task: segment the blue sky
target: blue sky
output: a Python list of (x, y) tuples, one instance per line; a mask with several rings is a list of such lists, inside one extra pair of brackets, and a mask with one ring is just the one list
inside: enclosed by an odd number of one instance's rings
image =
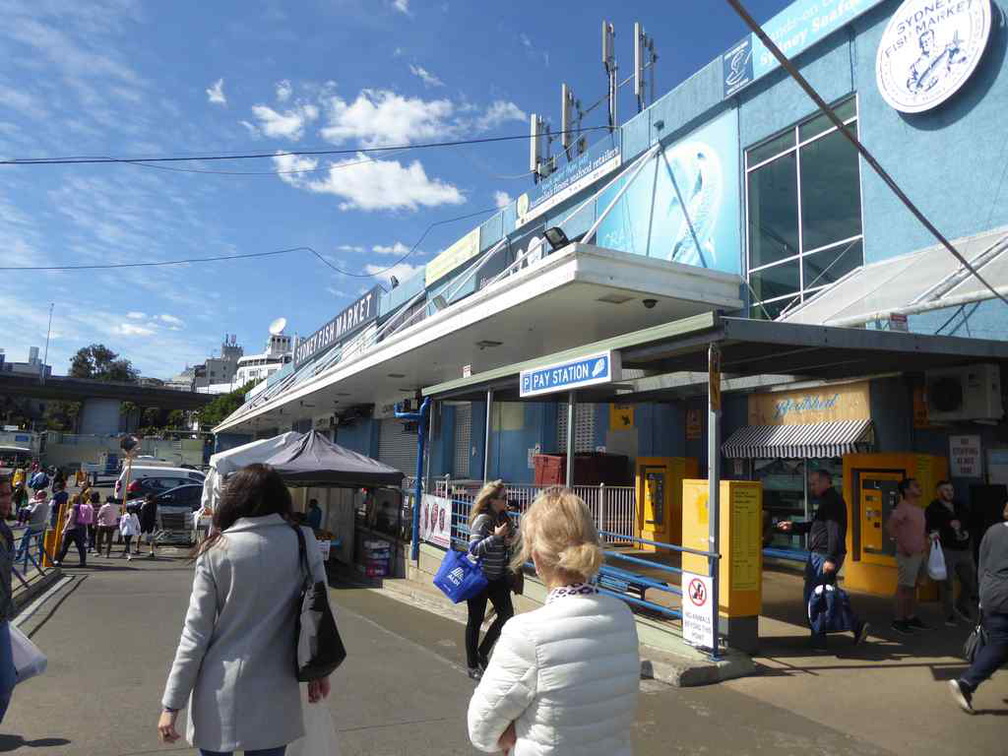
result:
[[(0, 156), (24, 158), (63, 155), (154, 156), (382, 146), (460, 138), (526, 134), (530, 111), (559, 123), (559, 82), (568, 81), (586, 106), (606, 91), (599, 49), (602, 18), (615, 23), (621, 76), (631, 73), (633, 21), (640, 20), (656, 41), (658, 94), (662, 94), (744, 36), (743, 25), (722, 0), (683, 2), (464, 2), (460, 0), (308, 0), (290, 3), (257, 0), (167, 3), (126, 0), (0, 0)], [(411, 247), (429, 223), (486, 209), (527, 189), (527, 142), (326, 158), (285, 158), (177, 165), (197, 170), (251, 172), (256, 175), (189, 173), (126, 165), (3, 167), (0, 188), (0, 266), (131, 262), (261, 251), (309, 245), (343, 268), (367, 275), (388, 266)], [(272, 258), (150, 269), (80, 272), (4, 272), (0, 315), (7, 360), (24, 361), (29, 345), (44, 346), (49, 302), (55, 302), (49, 362), (62, 374), (77, 347), (100, 341), (131, 359), (144, 374), (167, 378), (218, 349), (224, 333), (235, 333), (248, 353), (261, 350), (270, 320), (287, 316), (290, 330), (308, 335), (372, 282), (387, 282), (388, 272), (371, 279), (340, 276), (305, 253)], [(481, 220), (475, 218), (435, 228), (411, 259), (392, 272), (402, 279)], [(749, 10), (763, 21), (787, 5), (785, 0), (749, 0)], [(627, 86), (620, 104), (621, 121), (635, 108)], [(601, 124), (601, 107), (587, 125)]]

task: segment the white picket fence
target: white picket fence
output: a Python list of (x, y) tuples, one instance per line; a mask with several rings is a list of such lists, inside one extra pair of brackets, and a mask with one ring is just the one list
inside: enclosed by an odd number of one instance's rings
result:
[[(603, 540), (608, 543), (626, 543), (638, 535), (635, 531), (636, 517), (636, 492), (634, 486), (609, 486), (601, 484), (596, 486), (574, 486), (573, 490), (589, 507), (599, 531), (603, 533)], [(468, 519), (469, 511), (481, 487), (481, 483), (469, 481), (453, 481), (449, 478), (439, 478), (434, 481), (434, 494), (451, 499), (456, 503), (453, 514), (457, 521), (463, 522)], [(520, 513), (524, 513), (539, 494), (548, 487), (524, 485), (507, 485), (507, 495), (510, 505)]]

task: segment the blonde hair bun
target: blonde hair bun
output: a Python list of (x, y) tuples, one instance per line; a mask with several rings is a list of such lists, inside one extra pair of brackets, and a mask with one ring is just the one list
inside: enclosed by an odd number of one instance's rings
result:
[(563, 577), (586, 582), (598, 572), (604, 560), (600, 539), (591, 513), (584, 501), (569, 489), (556, 487), (542, 492), (523, 515), (520, 528), (521, 547), (512, 561), (512, 569), (517, 570), (534, 556), (540, 569), (562, 573)]
[(586, 578), (593, 576), (598, 572), (602, 565), (604, 557), (601, 548), (595, 543), (582, 543), (566, 547), (559, 553), (557, 563), (558, 568), (566, 572), (575, 573)]

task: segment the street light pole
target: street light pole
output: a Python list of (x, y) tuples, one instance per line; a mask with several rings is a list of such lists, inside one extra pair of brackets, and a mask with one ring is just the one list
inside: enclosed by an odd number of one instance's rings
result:
[(44, 385), (45, 381), (45, 368), (47, 363), (52, 321), (54, 302), (50, 304), (50, 309), (48, 323), (46, 340), (43, 360), (40, 369), (40, 383)]

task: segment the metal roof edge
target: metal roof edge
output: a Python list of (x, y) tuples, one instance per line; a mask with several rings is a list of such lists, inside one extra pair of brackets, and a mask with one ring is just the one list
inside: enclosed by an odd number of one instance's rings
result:
[(519, 374), (524, 370), (560, 362), (585, 354), (634, 346), (677, 336), (713, 330), (720, 324), (721, 316), (715, 311), (711, 311), (587, 344), (475, 374), (467, 378), (456, 379), (424, 388), (422, 392), (424, 396), (436, 396), (487, 383), (492, 383)]

